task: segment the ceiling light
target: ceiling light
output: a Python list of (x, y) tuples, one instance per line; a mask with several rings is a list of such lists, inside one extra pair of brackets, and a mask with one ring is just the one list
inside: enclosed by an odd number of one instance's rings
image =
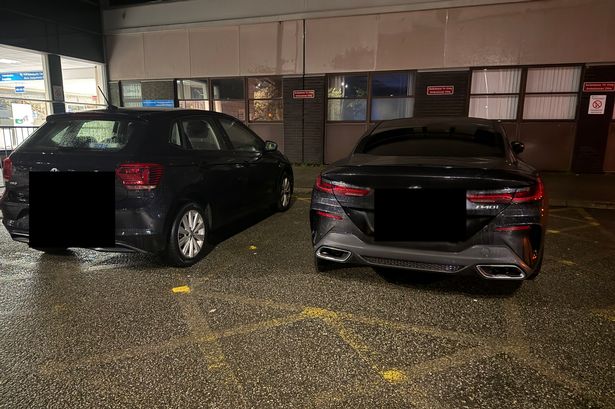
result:
[(20, 62), (20, 61), (9, 59), (4, 58), (0, 58), (0, 63), (9, 64), (15, 64)]

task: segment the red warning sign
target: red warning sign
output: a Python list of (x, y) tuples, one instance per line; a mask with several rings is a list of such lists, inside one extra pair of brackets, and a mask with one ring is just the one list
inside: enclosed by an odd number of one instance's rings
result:
[(615, 91), (615, 82), (583, 82), (583, 92), (610, 92)]
[(293, 99), (311, 99), (315, 98), (315, 90), (293, 90)]
[(452, 85), (440, 85), (438, 86), (427, 86), (427, 90), (426, 91), (427, 95), (453, 95), (454, 93), (454, 86)]

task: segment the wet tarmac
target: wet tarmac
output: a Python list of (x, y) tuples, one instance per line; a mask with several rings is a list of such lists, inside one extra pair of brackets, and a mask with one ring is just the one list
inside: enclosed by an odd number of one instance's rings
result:
[(0, 232), (0, 408), (204, 407), (219, 408), (614, 408), (615, 400), (615, 211), (552, 208), (543, 273), (516, 290), (472, 277), (455, 277), (400, 271), (378, 271), (364, 267), (343, 268), (320, 273), (314, 269), (308, 222), (309, 197), (299, 195), (290, 211), (247, 220), (222, 237), (205, 260), (190, 269), (161, 268), (151, 256), (101, 253), (78, 249), (63, 255), (46, 255), (10, 240), (4, 228)]

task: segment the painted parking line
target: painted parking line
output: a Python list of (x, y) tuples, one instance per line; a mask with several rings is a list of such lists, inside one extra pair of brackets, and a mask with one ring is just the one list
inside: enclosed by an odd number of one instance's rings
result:
[(610, 321), (615, 322), (615, 305), (612, 306), (604, 308), (592, 309), (591, 311), (593, 314), (606, 319)]
[(189, 286), (185, 285), (182, 286), (174, 287), (170, 290), (174, 293), (189, 293), (191, 292), (191, 288)]
[[(522, 366), (532, 368), (545, 377), (607, 407), (614, 403), (610, 398), (602, 396), (589, 385), (572, 377), (530, 353), (524, 329), (524, 321), (518, 305), (512, 299), (504, 300), (502, 315), (505, 321), (506, 335), (502, 337), (475, 336), (455, 331), (386, 320), (374, 317), (366, 317), (315, 306), (304, 306), (234, 294), (205, 291), (200, 295), (209, 299), (220, 299), (250, 306), (262, 306), (292, 312), (289, 315), (215, 331), (211, 329), (192, 291), (189, 295), (176, 298), (191, 335), (148, 345), (129, 348), (124, 351), (97, 355), (75, 362), (49, 362), (41, 367), (41, 373), (48, 374), (80, 366), (125, 359), (177, 348), (187, 344), (197, 344), (208, 369), (225, 388), (225, 397), (234, 402), (235, 407), (247, 407), (244, 390), (220, 344), (221, 339), (262, 331), (310, 320), (320, 320), (341, 339), (373, 373), (373, 379), (364, 379), (368, 384), (389, 385), (393, 392), (408, 399), (416, 408), (437, 408), (442, 407), (436, 399), (416, 381), (420, 378), (463, 366), (501, 354), (509, 356)], [(382, 355), (349, 327), (348, 321), (383, 327), (398, 331), (413, 331), (451, 339), (475, 341), (472, 345), (445, 356), (421, 362), (411, 366), (385, 366)], [(317, 394), (315, 404), (328, 396), (333, 401), (341, 401), (351, 395), (366, 392), (358, 391), (341, 392), (334, 389)], [(615, 305), (605, 311), (599, 310), (591, 312), (615, 319)]]

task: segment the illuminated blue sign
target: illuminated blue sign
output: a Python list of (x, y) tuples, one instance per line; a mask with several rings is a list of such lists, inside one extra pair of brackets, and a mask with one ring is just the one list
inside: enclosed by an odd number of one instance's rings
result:
[(36, 71), (34, 72), (18, 72), (0, 73), (0, 82), (18, 81), (37, 80), (44, 80), (44, 75), (42, 71)]
[(15, 93), (24, 93), (25, 91), (25, 86), (15, 86)]
[(174, 107), (174, 101), (172, 100), (143, 100), (142, 103), (143, 107)]

